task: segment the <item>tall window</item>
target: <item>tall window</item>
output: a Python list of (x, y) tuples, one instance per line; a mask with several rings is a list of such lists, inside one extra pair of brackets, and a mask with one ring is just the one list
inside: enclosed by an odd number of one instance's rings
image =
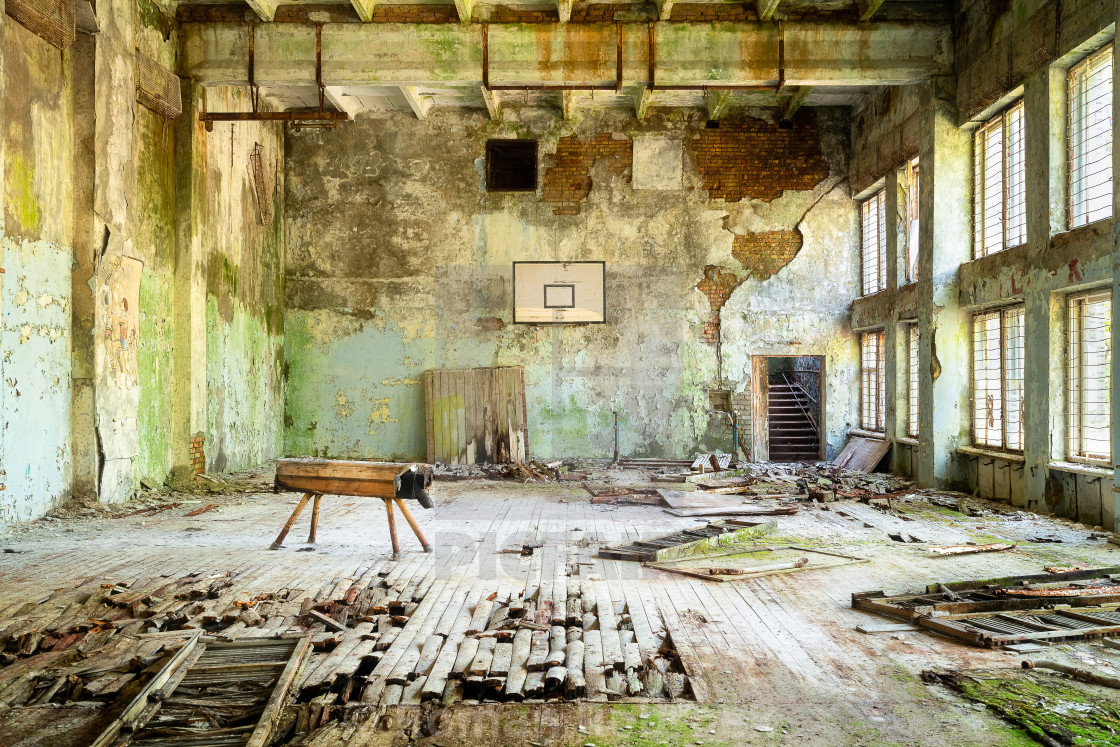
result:
[(862, 235), (861, 250), (862, 272), (862, 295), (869, 295), (885, 290), (886, 258), (885, 200), (885, 190), (881, 189), (861, 204), (861, 219)]
[(917, 322), (907, 324), (907, 356), (908, 360), (907, 415), (907, 434), (916, 439), (919, 435), (919, 378), (918, 374), (919, 368), (919, 330)]
[(906, 199), (906, 227), (904, 273), (904, 279), (906, 283), (917, 281), (917, 264), (919, 245), (919, 199), (920, 195), (919, 178), (919, 163), (918, 158), (914, 158), (905, 168)]
[(973, 342), (972, 388), (973, 410), (973, 438), (975, 445), (1021, 452), (1023, 445), (1024, 308), (1020, 305), (974, 315), (972, 324)]
[(1070, 70), (1068, 78), (1069, 112), (1069, 219), (1071, 229), (1112, 216), (1112, 109), (1113, 47), (1109, 45), (1088, 57)]
[(860, 380), (861, 428), (871, 431), (883, 431), (885, 418), (884, 345), (884, 331), (863, 333), (860, 338), (861, 356)]
[(974, 256), (978, 258), (1024, 243), (1026, 239), (1025, 218), (1024, 151), (1024, 128), (1023, 103), (1019, 102), (1003, 113), (991, 119), (976, 132), (973, 139), (974, 201)]
[(1068, 304), (1067, 344), (1068, 355), (1067, 446), (1069, 459), (1111, 463), (1111, 290), (1107, 289), (1069, 297)]

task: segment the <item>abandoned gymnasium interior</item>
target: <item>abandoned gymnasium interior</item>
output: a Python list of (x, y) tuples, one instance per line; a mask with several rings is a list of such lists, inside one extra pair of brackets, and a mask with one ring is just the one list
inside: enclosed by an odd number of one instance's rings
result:
[(1120, 441), (1113, 407), (1120, 240), (1114, 39), (1120, 8), (1114, 0), (0, 0), (0, 747), (453, 747), (1120, 745)]

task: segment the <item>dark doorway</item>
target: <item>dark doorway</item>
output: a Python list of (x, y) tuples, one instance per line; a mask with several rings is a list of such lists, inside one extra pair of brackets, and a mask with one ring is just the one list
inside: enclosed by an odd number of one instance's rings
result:
[(767, 396), (769, 459), (776, 462), (816, 461), (821, 459), (821, 360), (815, 356), (797, 357), (768, 357), (767, 362)]

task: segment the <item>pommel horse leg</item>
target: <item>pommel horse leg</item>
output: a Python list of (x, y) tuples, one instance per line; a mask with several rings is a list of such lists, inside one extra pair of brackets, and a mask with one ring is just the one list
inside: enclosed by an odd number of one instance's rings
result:
[(317, 525), (319, 516), (320, 502), (322, 495), (320, 494), (315, 494), (314, 499), (311, 523), (307, 544), (312, 544), (316, 542)]
[(396, 521), (393, 509), (394, 501), (401, 511), (409, 525), (419, 540), (425, 552), (432, 553), (432, 548), (428, 543), (412, 515), (401, 499), (384, 499), (393, 551), (392, 559), (397, 561), (400, 557), (400, 548), (396, 530)]
[(417, 523), (407, 507), (400, 498), (395, 498), (395, 503), (401, 511), (410, 527), (420, 542), (425, 552), (429, 553), (433, 551), (420, 529)]
[(396, 531), (396, 522), (391, 499), (383, 499), (385, 505), (392, 547), (392, 560), (399, 560), (400, 556), (400, 550), (399, 543)]
[[(309, 499), (312, 497), (312, 493), (305, 493), (298, 503), (284, 526), (276, 539), (269, 548), (272, 550), (280, 549), (283, 541), (290, 530), (301, 513)], [(320, 496), (316, 495), (315, 505), (316, 513)], [(314, 535), (314, 527), (312, 530), (312, 538)]]

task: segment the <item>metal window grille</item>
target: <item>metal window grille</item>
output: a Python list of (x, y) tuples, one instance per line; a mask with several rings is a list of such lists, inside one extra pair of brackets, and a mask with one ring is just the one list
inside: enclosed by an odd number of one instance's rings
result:
[(272, 191), (269, 187), (265, 172), (261, 146), (257, 143), (250, 155), (250, 167), (255, 195), (258, 208), (258, 217), (261, 225), (272, 225), (274, 215), (273, 208)]
[(907, 283), (917, 281), (917, 261), (919, 249), (919, 204), (920, 197), (919, 174), (919, 158), (915, 158), (906, 165), (906, 226), (904, 279)]
[(1088, 57), (1070, 70), (1068, 78), (1069, 115), (1068, 145), (1069, 203), (1069, 222), (1072, 229), (1095, 221), (1111, 217), (1113, 196), (1112, 171), (1113, 46), (1109, 45)]
[(972, 325), (973, 343), (972, 379), (973, 439), (976, 445), (1021, 452), (1023, 441), (1024, 342), (1024, 310), (1021, 305), (973, 315)]
[(885, 412), (884, 351), (884, 331), (863, 333), (860, 338), (861, 352), (861, 428), (871, 431), (884, 431)]
[(1109, 289), (1071, 296), (1068, 301), (1067, 345), (1068, 357), (1067, 398), (1067, 455), (1069, 459), (1111, 463), (1111, 309), (1112, 297)]
[(181, 115), (182, 107), (180, 81), (178, 77), (164, 68), (151, 58), (137, 50), (136, 55), (136, 99), (142, 105), (167, 119), (174, 119)]
[(973, 138), (974, 173), (974, 256), (978, 258), (1024, 243), (1026, 239), (1024, 162), (1025, 154), (1023, 103), (1019, 102), (1001, 114), (994, 117), (977, 130)]
[(486, 182), (488, 191), (535, 191), (537, 187), (537, 140), (488, 140), (486, 147)]
[(861, 252), (862, 274), (862, 295), (869, 295), (885, 290), (886, 247), (885, 214), (885, 190), (880, 190), (861, 204), (861, 223), (862, 233)]
[(908, 407), (907, 430), (908, 435), (917, 438), (919, 434), (919, 378), (918, 374), (919, 368), (919, 329), (917, 323), (910, 323), (907, 331), (908, 377), (907, 402)]
[(8, 0), (5, 5), (6, 14), (14, 19), (30, 31), (60, 50), (66, 50), (76, 39), (76, 3), (72, 0)]

